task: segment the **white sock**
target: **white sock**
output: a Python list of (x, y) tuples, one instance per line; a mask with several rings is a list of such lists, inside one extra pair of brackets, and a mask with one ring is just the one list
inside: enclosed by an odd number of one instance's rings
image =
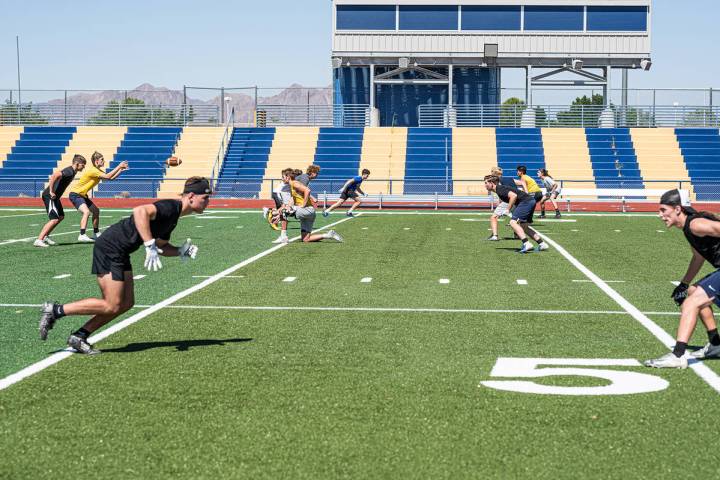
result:
[(332, 237), (330, 233), (328, 232), (327, 232), (322, 235), (323, 240), (324, 239), (331, 239)]
[(280, 234), (280, 238), (287, 238), (287, 231), (283, 230), (282, 230)]

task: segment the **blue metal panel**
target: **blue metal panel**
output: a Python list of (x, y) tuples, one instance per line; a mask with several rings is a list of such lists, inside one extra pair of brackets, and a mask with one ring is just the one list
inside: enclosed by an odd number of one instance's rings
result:
[(337, 5), (336, 30), (395, 30), (396, 26), (396, 7), (392, 5)]
[(582, 31), (584, 26), (584, 14), (583, 7), (579, 6), (526, 6), (525, 11), (524, 30), (551, 31)]
[(647, 31), (647, 20), (648, 14), (647, 7), (641, 6), (589, 6), (587, 9), (587, 31)]
[(429, 6), (407, 5), (401, 5), (399, 8), (399, 30), (458, 30), (458, 6)]
[(489, 31), (502, 30), (519, 31), (521, 27), (521, 6), (479, 6), (463, 5), (461, 12), (462, 21), (461, 26), (461, 30), (485, 30)]

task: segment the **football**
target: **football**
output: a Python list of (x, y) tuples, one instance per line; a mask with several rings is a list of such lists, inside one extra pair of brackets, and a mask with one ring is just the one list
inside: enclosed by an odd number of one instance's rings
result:
[(176, 157), (172, 156), (173, 157), (169, 157), (166, 162), (168, 166), (173, 167), (180, 165), (182, 162), (182, 160)]

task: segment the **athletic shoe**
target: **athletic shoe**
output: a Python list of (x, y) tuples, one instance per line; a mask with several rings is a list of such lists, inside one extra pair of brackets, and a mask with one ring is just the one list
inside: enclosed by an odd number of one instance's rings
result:
[(497, 235), (491, 235), (485, 240), (490, 241), (499, 241), (499, 239)]
[(655, 368), (673, 368), (686, 369), (688, 366), (688, 358), (684, 355), (679, 358), (674, 355), (674, 353), (670, 352), (658, 358), (645, 361), (644, 364), (645, 366)]
[(720, 345), (716, 346), (711, 344), (712, 343), (707, 343), (702, 349), (695, 351), (690, 354), (691, 357), (699, 360), (703, 359), (716, 358), (720, 358)]
[(322, 213), (323, 217), (327, 217), (329, 216), (329, 212), (328, 212), (325, 210), (324, 209)]
[(329, 239), (330, 238), (335, 240), (338, 242), (343, 242), (343, 237), (334, 230), (330, 230), (327, 234)]
[(545, 242), (540, 242), (542, 243), (538, 244), (537, 249), (539, 251), (544, 251), (549, 249), (549, 245)]
[(544, 212), (540, 214), (539, 217), (539, 218), (543, 219), (541, 218), (546, 218), (546, 214)]
[(41, 317), (39, 323), (39, 327), (40, 337), (43, 341), (47, 339), (48, 333), (54, 326), (56, 319), (53, 309), (54, 304), (50, 302), (44, 302), (41, 308)]
[(346, 216), (350, 217), (354, 217), (354, 213), (350, 211), (348, 211), (347, 213), (346, 211)]
[(528, 241), (523, 243), (520, 250), (518, 251), (521, 253), (526, 253), (532, 250), (533, 248), (531, 242)]
[(270, 209), (267, 207), (263, 207), (262, 214), (263, 218), (267, 218), (268, 217), (268, 213)]
[(54, 241), (48, 236), (46, 236), (43, 240), (43, 242), (50, 246), (54, 246), (58, 244)]
[(93, 238), (96, 239), (100, 237), (102, 233), (103, 232), (98, 231), (97, 233), (94, 233)]
[(279, 237), (273, 241), (272, 242), (273, 244), (288, 243), (289, 241), (288, 237), (281, 237), (283, 236)]
[(101, 353), (100, 350), (95, 350), (91, 344), (90, 344), (84, 339), (79, 336), (73, 334), (68, 338), (67, 345), (72, 348), (78, 353), (83, 354), (92, 355)]
[(50, 245), (41, 240), (37, 239), (36, 239), (33, 244), (35, 247), (39, 247), (46, 248)]
[(86, 234), (83, 234), (78, 236), (78, 241), (81, 242), (90, 243), (94, 242), (94, 239), (90, 237)]
[(555, 218), (561, 218), (561, 214), (560, 211), (556, 211), (555, 216)]

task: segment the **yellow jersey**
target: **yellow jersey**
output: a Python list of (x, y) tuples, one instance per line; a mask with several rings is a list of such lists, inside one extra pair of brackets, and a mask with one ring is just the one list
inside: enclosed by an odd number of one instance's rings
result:
[(527, 186), (527, 193), (532, 193), (541, 192), (540, 188), (537, 184), (534, 179), (527, 175), (523, 175), (520, 180), (524, 180)]
[(106, 173), (95, 166), (90, 164), (82, 173), (77, 183), (70, 189), (70, 193), (75, 193), (84, 197), (88, 197), (88, 192), (97, 186), (101, 180), (101, 176)]
[(293, 199), (294, 203), (295, 206), (299, 206), (303, 207), (307, 205), (305, 205), (305, 200), (304, 195), (297, 191), (293, 186), (293, 182), (291, 181), (290, 183), (291, 195)]

